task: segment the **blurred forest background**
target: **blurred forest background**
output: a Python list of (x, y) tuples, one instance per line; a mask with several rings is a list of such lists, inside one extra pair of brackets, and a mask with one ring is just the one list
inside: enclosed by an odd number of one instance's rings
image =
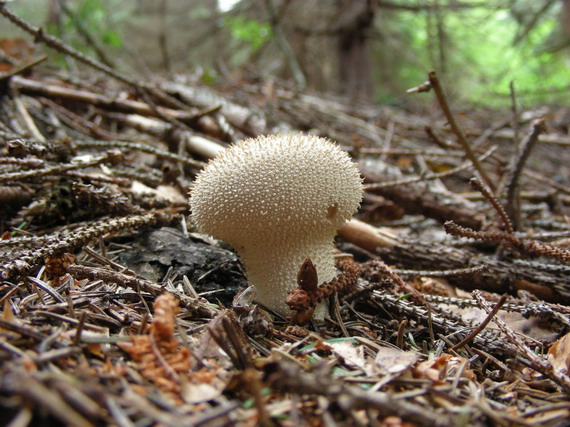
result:
[[(566, 105), (570, 89), (570, 0), (208, 0), (20, 0), (9, 3), (13, 11), (30, 22), (61, 38), (83, 52), (119, 69), (142, 76), (156, 73), (185, 74), (211, 85), (222, 79), (287, 79), (301, 88), (345, 95), (352, 100), (409, 107), (420, 99), (406, 97), (405, 90), (423, 83), (429, 70), (437, 70), (454, 99), (462, 102), (494, 107), (506, 106), (510, 101), (510, 85), (513, 81), (518, 100), (527, 107), (542, 103)], [(6, 21), (0, 27), (0, 37), (11, 40), (20, 37), (30, 40)], [(59, 62), (73, 71), (75, 65), (61, 57)]]

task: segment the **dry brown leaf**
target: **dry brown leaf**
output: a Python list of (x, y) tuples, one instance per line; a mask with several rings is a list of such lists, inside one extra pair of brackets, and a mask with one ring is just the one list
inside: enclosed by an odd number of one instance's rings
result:
[(396, 416), (388, 416), (381, 420), (383, 426), (390, 427), (414, 427), (417, 425), (416, 424), (408, 422), (403, 421), (400, 417)]
[(184, 400), (186, 403), (195, 404), (203, 403), (216, 398), (220, 396), (224, 388), (217, 388), (209, 384), (205, 383), (199, 383), (195, 384), (191, 383), (188, 383), (183, 386), (182, 394), (183, 393)]
[(323, 340), (320, 340), (315, 343), (315, 350), (331, 351), (332, 350), (332, 346), (327, 342)]
[(28, 373), (35, 372), (38, 370), (37, 364), (31, 359), (27, 353), (26, 355), (22, 357), (21, 362), (22, 360), (22, 365), (23, 367)]
[(400, 169), (407, 169), (411, 167), (413, 163), (413, 157), (407, 156), (402, 156), (398, 159), (397, 164)]
[(392, 347), (384, 347), (376, 354), (375, 362), (383, 374), (396, 374), (404, 371), (414, 364), (418, 360), (419, 356), (416, 352), (408, 351), (404, 351), (398, 348)]
[(458, 296), (456, 292), (455, 287), (450, 285), (447, 280), (443, 279), (434, 278), (428, 277), (423, 278), (419, 278), (414, 281), (414, 286), (421, 292), (425, 294), (445, 296), (448, 297), (453, 297)]
[[(426, 361), (419, 364), (412, 370), (414, 377), (427, 379), (437, 384), (443, 384), (456, 375), (458, 369), (462, 366), (466, 359), (448, 354), (447, 352), (435, 359)], [(460, 376), (473, 381), (476, 377), (474, 372), (466, 366)]]
[(10, 299), (8, 297), (4, 302), (4, 309), (2, 315), (2, 319), (8, 322), (12, 323), (16, 321), (15, 318), (14, 312), (10, 303)]
[(87, 346), (88, 351), (92, 354), (102, 359), (104, 358), (103, 345), (99, 343), (89, 343)]
[(568, 378), (570, 381), (570, 332), (555, 342), (551, 347), (548, 352), (548, 359), (555, 373), (560, 376)]
[(364, 348), (363, 346), (355, 346), (349, 341), (341, 341), (330, 343), (333, 354), (342, 359), (347, 366), (360, 369), (366, 373), (372, 373), (372, 367), (365, 357)]

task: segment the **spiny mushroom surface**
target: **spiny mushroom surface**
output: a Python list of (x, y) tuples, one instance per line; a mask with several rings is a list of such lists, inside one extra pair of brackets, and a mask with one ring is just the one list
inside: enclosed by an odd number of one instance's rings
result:
[(212, 161), (197, 177), (191, 189), (190, 200), (193, 221), (199, 231), (224, 241), (233, 246), (244, 263), (249, 281), (257, 289), (257, 300), (283, 315), (289, 313), (285, 301), (288, 292), (296, 286), (296, 275), (305, 258), (310, 258), (316, 266), (320, 284), (332, 280), (336, 274), (332, 250), (335, 233), (357, 210), (361, 201), (363, 188), (358, 168), (339, 147), (325, 138), (301, 134), (263, 136), (238, 142)]

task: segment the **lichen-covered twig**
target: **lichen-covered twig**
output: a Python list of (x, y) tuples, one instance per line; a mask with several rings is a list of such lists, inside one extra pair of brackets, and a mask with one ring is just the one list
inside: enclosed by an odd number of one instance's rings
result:
[(363, 275), (367, 279), (373, 282), (377, 282), (384, 278), (390, 279), (404, 293), (408, 293), (412, 295), (412, 298), (415, 304), (420, 305), (427, 305), (426, 301), (422, 294), (417, 291), (417, 290), (407, 283), (386, 264), (382, 261), (378, 260), (372, 260), (365, 265)]
[(476, 274), (488, 269), (488, 266), (484, 264), (482, 264), (471, 267), (442, 270), (422, 270), (400, 269), (392, 269), (396, 274), (402, 276), (441, 277), (463, 276), (467, 276)]
[[(138, 292), (146, 292), (153, 296), (157, 297), (166, 292), (164, 287), (158, 284), (145, 279), (110, 270), (106, 268), (94, 267), (90, 267), (73, 264), (67, 267), (66, 271), (76, 278), (80, 279), (85, 278), (92, 280), (102, 280), (106, 282), (114, 283), (122, 287), (130, 288)], [(189, 312), (194, 315), (207, 318), (212, 318), (217, 314), (216, 310), (208, 303), (177, 292), (170, 294)]]
[(490, 322), (500, 309), (505, 303), (507, 298), (507, 294), (503, 294), (499, 300), (494, 306), (485, 319), (465, 338), (460, 342), (454, 345), (450, 350), (456, 350), (464, 346), (473, 340)]
[[(563, 376), (557, 374), (549, 363), (534, 352), (517, 336), (511, 328), (507, 326), (503, 320), (495, 316), (493, 320), (500, 330), (508, 339), (512, 343), (516, 346), (520, 353), (531, 367), (541, 373), (547, 376), (566, 389), (566, 391), (570, 391), (570, 381)], [(491, 313), (493, 310), (481, 294), (480, 291), (474, 291), (473, 295), (480, 305), (487, 313)]]
[(466, 238), (470, 238), (492, 242), (505, 243), (531, 256), (544, 256), (559, 259), (566, 262), (570, 262), (570, 251), (566, 249), (532, 240), (528, 239), (522, 239), (512, 234), (499, 231), (485, 232), (487, 231), (475, 231), (458, 225), (451, 221), (449, 221), (444, 224), (445, 231), (449, 234)]
[(6, 147), (9, 155), (19, 158), (30, 156), (35, 156), (42, 159), (64, 161), (70, 158), (77, 151), (70, 140), (66, 139), (62, 141), (37, 141), (32, 139), (22, 138), (7, 138)]
[(480, 192), (491, 204), (500, 218), (507, 233), (511, 234), (514, 232), (512, 224), (509, 218), (507, 213), (504, 208), (500, 203), (498, 199), (493, 194), (488, 187), (483, 184), (480, 180), (476, 178), (472, 178), (470, 181), (470, 185), (476, 190)]
[[(505, 303), (502, 308), (503, 311), (520, 313), (523, 317), (527, 318), (533, 316), (548, 320), (549, 322), (554, 323), (570, 331), (570, 307), (541, 301), (536, 302), (514, 303)], [(452, 297), (437, 295), (423, 295), (431, 304), (438, 305), (453, 305), (462, 309), (479, 307), (479, 303), (475, 299)]]
[(106, 215), (118, 215), (143, 214), (143, 209), (133, 204), (130, 198), (124, 194), (116, 192), (112, 192), (108, 187), (99, 188), (92, 185), (87, 185), (76, 182), (72, 184), (73, 195), (81, 205), (93, 212), (100, 212)]
[(75, 141), (74, 143), (77, 147), (88, 148), (115, 148), (133, 150), (144, 152), (155, 155), (159, 158), (179, 163), (196, 168), (202, 169), (206, 163), (197, 161), (187, 157), (168, 152), (147, 144), (125, 141), (107, 141), (85, 140), (83, 141)]
[[(466, 328), (471, 328), (475, 326), (459, 317), (454, 315), (448, 310), (433, 310), (431, 314), (425, 306), (419, 306), (407, 300), (385, 292), (374, 289), (368, 293), (368, 303), (380, 306), (390, 313), (395, 313), (398, 317), (403, 316), (408, 319), (412, 319), (424, 325), (432, 324), (434, 329), (445, 336), (459, 338), (464, 337)], [(484, 329), (481, 333), (474, 337), (472, 345), (484, 349), (489, 352), (497, 354), (513, 354), (514, 347), (511, 343), (503, 341), (497, 339), (499, 335), (498, 331)], [(358, 291), (363, 293), (374, 284), (363, 282), (358, 284)]]
[(58, 236), (53, 240), (48, 242), (43, 246), (26, 251), (12, 260), (0, 265), (0, 278), (6, 280), (29, 273), (35, 268), (47, 257), (53, 257), (61, 254), (65, 252), (72, 252), (76, 249), (84, 245), (91, 240), (109, 233), (121, 230), (136, 228), (159, 224), (166, 224), (171, 222), (175, 216), (166, 212), (153, 212), (142, 215), (134, 215), (126, 217), (103, 220), (91, 225), (80, 228), (76, 230), (71, 234), (63, 237)]
[(89, 160), (75, 162), (67, 164), (59, 164), (54, 166), (37, 169), (1, 174), (0, 177), (0, 182), (9, 182), (22, 181), (44, 176), (62, 174), (71, 170), (89, 167), (109, 161), (116, 162), (121, 155), (118, 150), (111, 150), (99, 156), (97, 156)]
[(0, 157), (0, 164), (8, 164), (17, 165), (24, 168), (39, 168), (43, 167), (45, 163), (42, 159), (28, 158), (4, 157)]

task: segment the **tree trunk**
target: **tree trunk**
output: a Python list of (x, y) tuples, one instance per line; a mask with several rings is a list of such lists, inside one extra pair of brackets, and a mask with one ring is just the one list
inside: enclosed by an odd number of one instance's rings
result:
[(336, 28), (338, 32), (338, 48), (341, 84), (343, 88), (343, 92), (352, 99), (369, 102), (373, 100), (373, 85), (371, 75), (367, 33), (373, 24), (375, 10), (370, 0), (340, 0)]

